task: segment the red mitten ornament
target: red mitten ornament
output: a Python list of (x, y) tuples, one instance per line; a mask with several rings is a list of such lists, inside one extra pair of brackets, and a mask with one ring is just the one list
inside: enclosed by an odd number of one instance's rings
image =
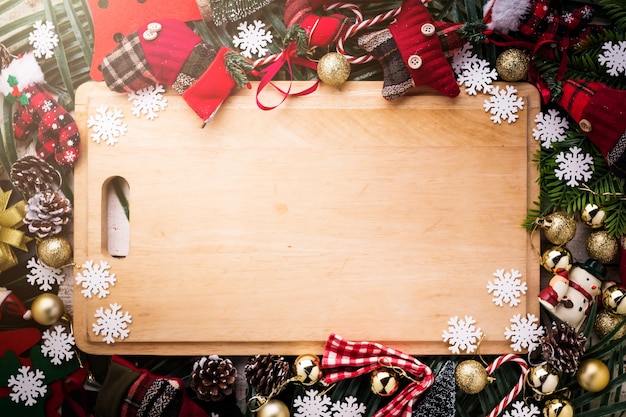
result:
[(610, 88), (601, 83), (581, 80), (566, 80), (563, 85), (563, 93), (558, 102), (578, 124), (580, 128), (592, 142), (603, 154), (612, 173), (619, 177), (626, 178), (626, 106), (626, 90), (618, 90)]
[(30, 52), (14, 60), (4, 69), (0, 73), (0, 91), (7, 100), (16, 103), (14, 121), (15, 139), (24, 140), (28, 138), (30, 134), (36, 131), (38, 140), (37, 149), (38, 156), (47, 160), (52, 156), (59, 164), (72, 167), (75, 163), (79, 155), (80, 138), (77, 126), (73, 118), (55, 99), (44, 86), (44, 76), (34, 56)]
[(363, 35), (358, 40), (360, 46), (376, 58), (382, 64), (384, 74), (383, 97), (389, 100), (393, 100), (403, 95), (413, 87), (423, 85), (428, 86), (449, 97), (456, 97), (460, 91), (448, 58), (452, 57), (466, 42), (456, 31), (464, 25), (460, 23), (439, 22), (432, 19), (423, 3), (419, 0), (404, 0), (401, 10), (395, 21), (391, 23), (387, 29)]
[(581, 40), (585, 39), (591, 32), (593, 26), (589, 25), (594, 13), (594, 9), (587, 5), (566, 13), (558, 14), (550, 0), (489, 0), (484, 7), (484, 19), (488, 30), (505, 35), (511, 32), (518, 32), (536, 44), (544, 42), (557, 45), (560, 51), (570, 50)]
[[(119, 92), (132, 92), (157, 83), (171, 85), (179, 93), (202, 120), (206, 123), (214, 116), (220, 106), (237, 84), (228, 69), (235, 70), (238, 65), (241, 74), (245, 74), (240, 66), (247, 63), (238, 55), (225, 47), (216, 47), (206, 43), (182, 21), (171, 19), (161, 19), (142, 26), (122, 40), (116, 49), (104, 58), (102, 65), (104, 80), (110, 89)], [(233, 64), (227, 64), (232, 59)]]

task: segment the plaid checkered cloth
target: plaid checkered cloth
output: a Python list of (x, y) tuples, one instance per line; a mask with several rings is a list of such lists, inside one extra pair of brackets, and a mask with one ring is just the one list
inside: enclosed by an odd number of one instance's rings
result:
[(431, 386), (434, 380), (434, 376), (430, 368), (411, 356), (399, 351), (382, 345), (378, 343), (366, 342), (353, 342), (347, 341), (335, 334), (331, 334), (327, 340), (322, 361), (325, 382), (331, 384), (346, 379), (360, 376), (381, 368), (399, 368), (410, 374), (411, 379), (416, 379), (409, 384), (384, 407), (377, 411), (374, 417), (392, 416), (396, 417), (411, 417), (413, 404), (417, 398)]

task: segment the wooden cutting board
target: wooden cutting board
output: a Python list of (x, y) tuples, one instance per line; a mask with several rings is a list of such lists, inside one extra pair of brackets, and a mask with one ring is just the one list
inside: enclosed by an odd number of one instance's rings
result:
[[(167, 90), (168, 105), (154, 121), (132, 115), (128, 95), (110, 92), (102, 82), (81, 85), (76, 98), (76, 118), (81, 132), (83, 152), (75, 170), (75, 263), (108, 261), (117, 281), (106, 298), (84, 298), (77, 284), (74, 296), (75, 336), (80, 349), (93, 354), (229, 355), (321, 353), (331, 331), (349, 340), (377, 341), (412, 354), (450, 354), (442, 335), (451, 316), (472, 316), (485, 334), (481, 353), (511, 352), (503, 333), (514, 314), (538, 313), (539, 271), (538, 234), (531, 238), (520, 225), (538, 194), (537, 169), (530, 159), (538, 147), (531, 133), (540, 105), (538, 92), (528, 84), (515, 85), (525, 105), (516, 123), (493, 124), (483, 107), (485, 97), (462, 94), (453, 100), (424, 90), (390, 103), (381, 98), (381, 82), (348, 82), (339, 90), (323, 85), (312, 95), (289, 99), (273, 111), (260, 111), (255, 102), (256, 86), (233, 93), (206, 127), (171, 88)], [(130, 215), (127, 256), (114, 257), (108, 252), (108, 229), (115, 229), (106, 195), (110, 179), (118, 175), (128, 183)], [(519, 270), (529, 289), (518, 307), (496, 306), (486, 288), (497, 269)], [(133, 316), (129, 336), (110, 345), (92, 331), (96, 309), (116, 303)], [(115, 146), (92, 142), (87, 122), (103, 105), (123, 111), (127, 131)], [(277, 94), (264, 90), (262, 100), (267, 105), (279, 102)], [(294, 91), (310, 84), (295, 84)]]

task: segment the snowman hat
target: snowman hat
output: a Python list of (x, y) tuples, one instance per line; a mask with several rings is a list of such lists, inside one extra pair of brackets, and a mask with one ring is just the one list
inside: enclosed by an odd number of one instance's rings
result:
[(606, 267), (599, 261), (591, 258), (582, 263), (576, 263), (575, 265), (585, 270), (594, 276), (602, 281), (606, 279), (607, 272)]

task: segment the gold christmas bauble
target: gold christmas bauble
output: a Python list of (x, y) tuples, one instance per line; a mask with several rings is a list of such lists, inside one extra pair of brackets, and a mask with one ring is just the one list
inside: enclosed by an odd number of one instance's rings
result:
[(542, 255), (541, 264), (544, 268), (550, 272), (555, 273), (565, 270), (569, 271), (572, 267), (573, 261), (572, 255), (570, 251), (564, 247), (560, 246), (553, 246), (545, 251)]
[(574, 417), (574, 409), (570, 402), (564, 399), (551, 399), (553, 400), (547, 401), (543, 409), (543, 417)]
[(512, 82), (524, 80), (527, 78), (530, 59), (522, 50), (513, 48), (506, 50), (499, 55), (496, 61), (496, 70), (501, 78), (506, 81)]
[(525, 377), (526, 384), (537, 394), (542, 395), (549, 395), (555, 392), (558, 388), (560, 379), (559, 374), (546, 365), (538, 365), (530, 368)]
[(275, 399), (269, 399), (257, 412), (257, 417), (289, 417), (290, 415), (289, 409), (282, 401)]
[(322, 377), (322, 372), (319, 357), (312, 354), (304, 354), (297, 357), (294, 363), (295, 373), (299, 382), (306, 386), (313, 385), (317, 383)]
[(603, 290), (602, 295), (602, 301), (606, 311), (613, 314), (617, 315), (626, 316), (626, 289), (616, 284), (609, 286)]
[(317, 71), (319, 79), (326, 84), (335, 87), (339, 87), (349, 78), (351, 69), (346, 57), (336, 52), (331, 52), (324, 55), (318, 62)]
[(54, 324), (62, 318), (64, 311), (64, 306), (62, 301), (57, 295), (50, 293), (45, 293), (36, 297), (31, 304), (31, 311), (32, 317), (39, 325), (48, 326)]
[[(594, 323), (594, 330), (598, 336), (601, 339), (607, 336), (611, 332), (624, 320), (626, 320), (626, 317), (622, 316), (615, 315), (603, 310), (597, 313)], [(617, 333), (613, 336), (611, 340), (615, 340), (620, 338), (626, 336), (626, 325), (623, 325)]]
[(610, 381), (610, 372), (606, 364), (600, 360), (592, 358), (582, 361), (576, 374), (576, 377), (579, 384), (584, 390), (591, 392), (598, 392), (606, 388)]
[(542, 229), (546, 238), (553, 244), (559, 246), (563, 245), (573, 239), (576, 233), (576, 222), (573, 216), (564, 212), (554, 212), (542, 218), (537, 219), (537, 223)]
[(464, 392), (468, 394), (476, 394), (480, 392), (485, 388), (489, 381), (487, 372), (483, 365), (474, 360), (466, 360), (461, 362), (456, 366), (454, 375), (457, 386)]
[(378, 369), (372, 372), (371, 379), (371, 390), (377, 395), (385, 397), (393, 395), (397, 390), (399, 386), (398, 378), (395, 372), (382, 368), (383, 369)]
[(610, 236), (607, 231), (603, 230), (591, 232), (586, 241), (586, 248), (587, 252), (590, 257), (599, 261), (602, 263), (609, 263), (615, 259), (619, 249), (618, 240), (615, 238)]
[(69, 240), (63, 237), (55, 236), (44, 238), (37, 242), (37, 256), (42, 263), (51, 268), (59, 268), (69, 264), (72, 256), (72, 249)]
[(592, 203), (590, 203), (585, 206), (581, 212), (581, 220), (587, 225), (594, 229), (600, 228), (604, 225), (604, 221), (606, 216), (606, 212), (597, 205)]

